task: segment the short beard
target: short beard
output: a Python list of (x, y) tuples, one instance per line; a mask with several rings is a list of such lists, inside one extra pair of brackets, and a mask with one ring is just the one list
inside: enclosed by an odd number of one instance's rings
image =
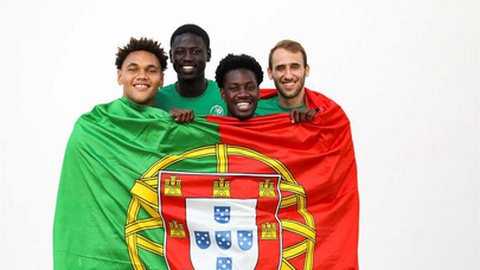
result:
[(303, 86), (296, 89), (295, 90), (293, 93), (287, 94), (284, 92), (283, 92), (282, 88), (281, 88), (279, 83), (275, 82), (273, 83), (275, 84), (278, 94), (279, 92), (279, 95), (286, 99), (292, 99), (298, 96), (301, 92), (303, 88)]

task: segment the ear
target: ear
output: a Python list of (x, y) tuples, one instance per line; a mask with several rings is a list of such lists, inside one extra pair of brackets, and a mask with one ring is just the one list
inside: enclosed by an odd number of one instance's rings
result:
[(122, 85), (122, 81), (121, 81), (122, 79), (121, 74), (121, 70), (119, 69), (117, 69), (117, 81), (118, 85)]
[(272, 80), (273, 78), (272, 74), (272, 70), (269, 68), (267, 68), (267, 71), (269, 79)]
[(306, 71), (306, 77), (308, 77), (309, 76), (310, 68), (308, 64), (305, 69)]
[(161, 76), (158, 88), (162, 88), (164, 84), (164, 74), (162, 71)]
[(211, 59), (211, 50), (212, 49), (208, 48), (206, 54), (207, 52), (206, 62), (209, 62)]
[(173, 64), (172, 50), (170, 48), (169, 53), (169, 59), (172, 64)]
[(225, 101), (225, 93), (223, 88), (220, 88), (220, 92), (222, 100)]

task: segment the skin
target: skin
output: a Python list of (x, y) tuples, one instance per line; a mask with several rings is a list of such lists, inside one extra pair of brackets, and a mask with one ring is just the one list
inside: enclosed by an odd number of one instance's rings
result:
[[(211, 57), (211, 50), (207, 48), (202, 38), (191, 33), (185, 33), (175, 37), (172, 44), (172, 47), (169, 53), (172, 65), (177, 74), (176, 90), (181, 96), (189, 98), (197, 97), (203, 94), (207, 87), (207, 81), (205, 78), (205, 73), (206, 63), (210, 61)], [(181, 123), (187, 123), (192, 122), (194, 115), (192, 110), (176, 108), (169, 111), (170, 114), (174, 115), (174, 121)]]
[[(272, 68), (268, 68), (267, 71), (269, 78), (274, 81), (275, 86), (279, 94), (279, 105), (285, 108), (291, 108), (303, 106), (305, 103), (305, 91), (304, 87), (306, 78), (309, 74), (310, 70), (309, 65), (305, 64), (301, 52), (291, 52), (282, 48), (278, 48), (273, 53), (271, 58)], [(311, 122), (316, 111), (308, 108), (292, 109), (290, 117), (292, 123)]]
[(317, 111), (309, 108), (303, 108), (299, 109), (295, 109), (291, 111), (290, 118), (292, 123), (310, 122), (314, 119), (313, 118)]
[(254, 72), (247, 69), (238, 69), (230, 71), (225, 74), (225, 79), (224, 86), (220, 90), (222, 98), (225, 100), (228, 112), (228, 116), (235, 117), (242, 121), (253, 117), (256, 108), (260, 97), (259, 94), (259, 87)]
[(129, 54), (126, 58), (122, 66), (121, 70), (117, 70), (117, 81), (119, 85), (123, 85), (123, 96), (124, 96), (136, 103), (144, 105), (153, 106), (154, 98), (158, 90), (158, 88), (163, 86), (163, 80), (164, 78), (160, 63), (157, 57), (152, 53), (145, 51), (136, 51)]
[(175, 37), (170, 52), (170, 59), (174, 69), (177, 74), (177, 83), (176, 88), (179, 94), (184, 97), (197, 97), (204, 93), (206, 89), (207, 82), (205, 78), (205, 73), (206, 63), (210, 61), (211, 55), (211, 50), (206, 47), (201, 37), (195, 35), (190, 33), (185, 33)]
[(304, 64), (302, 54), (299, 52), (294, 53), (282, 48), (279, 48), (273, 52), (271, 60), (272, 68), (268, 68), (267, 70), (269, 78), (274, 81), (274, 83), (279, 93), (279, 102), (281, 106), (287, 108), (300, 106), (304, 105), (305, 93), (304, 89), (305, 79), (309, 74), (309, 66)]

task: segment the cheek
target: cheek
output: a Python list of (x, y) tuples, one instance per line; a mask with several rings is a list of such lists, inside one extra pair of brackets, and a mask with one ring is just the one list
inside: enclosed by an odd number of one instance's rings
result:
[(235, 98), (235, 94), (229, 93), (225, 95), (225, 101), (230, 101), (234, 99)]

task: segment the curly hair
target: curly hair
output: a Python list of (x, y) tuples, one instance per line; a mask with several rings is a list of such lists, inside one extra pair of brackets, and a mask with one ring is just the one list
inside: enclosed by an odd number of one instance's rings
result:
[(120, 70), (125, 60), (130, 53), (137, 51), (146, 51), (151, 53), (155, 55), (158, 59), (160, 63), (162, 71), (163, 73), (167, 68), (167, 61), (168, 57), (166, 53), (162, 47), (160, 42), (155, 41), (151, 39), (144, 38), (136, 39), (132, 37), (127, 45), (118, 49), (116, 60), (115, 63), (116, 67)]
[(190, 33), (202, 38), (203, 41), (207, 49), (211, 48), (210, 47), (210, 41), (209, 37), (207, 33), (204, 29), (197, 25), (193, 24), (184, 24), (176, 29), (173, 33), (170, 40), (170, 47), (172, 47), (174, 39), (178, 36), (186, 33)]
[(225, 76), (229, 71), (241, 69), (246, 69), (252, 71), (255, 75), (258, 87), (263, 81), (263, 76), (264, 74), (261, 66), (256, 60), (256, 59), (251, 56), (244, 54), (236, 55), (232, 54), (228, 54), (227, 56), (220, 61), (215, 73), (215, 79), (220, 89), (224, 87), (225, 80)]

